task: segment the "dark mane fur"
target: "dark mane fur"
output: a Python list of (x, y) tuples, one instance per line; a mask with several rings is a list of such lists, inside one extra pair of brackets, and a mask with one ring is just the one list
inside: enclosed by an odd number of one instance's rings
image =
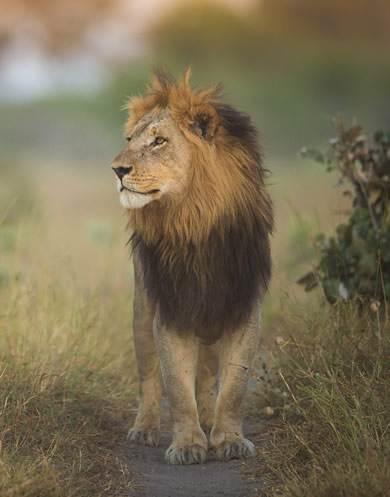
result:
[(217, 102), (214, 105), (220, 119), (222, 125), (228, 134), (228, 135), (237, 139), (248, 149), (253, 157), (259, 165), (261, 169), (261, 157), (258, 142), (258, 132), (256, 128), (253, 124), (249, 115), (243, 112), (238, 111), (228, 104)]

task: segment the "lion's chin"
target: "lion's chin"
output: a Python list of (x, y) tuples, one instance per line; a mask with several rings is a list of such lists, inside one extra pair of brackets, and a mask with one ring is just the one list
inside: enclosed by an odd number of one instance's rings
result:
[(120, 192), (120, 201), (123, 207), (127, 209), (132, 209), (141, 208), (153, 200), (150, 196), (142, 194), (133, 193), (125, 189)]

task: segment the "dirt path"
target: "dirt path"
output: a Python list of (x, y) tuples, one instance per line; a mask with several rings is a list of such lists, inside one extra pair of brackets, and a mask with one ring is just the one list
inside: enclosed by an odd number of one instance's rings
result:
[[(137, 490), (130, 493), (129, 497), (141, 496), (152, 497), (254, 497), (260, 496), (264, 485), (259, 481), (251, 480), (247, 478), (242, 470), (251, 465), (251, 460), (243, 461), (231, 461), (227, 463), (219, 462), (211, 454), (205, 464), (185, 466), (172, 466), (165, 463), (164, 454), (170, 442), (170, 436), (166, 412), (163, 416), (161, 444), (158, 448), (126, 445), (124, 449), (127, 464), (131, 473), (135, 476), (135, 486)], [(247, 422), (244, 430), (246, 435), (253, 440), (262, 429), (262, 425)]]

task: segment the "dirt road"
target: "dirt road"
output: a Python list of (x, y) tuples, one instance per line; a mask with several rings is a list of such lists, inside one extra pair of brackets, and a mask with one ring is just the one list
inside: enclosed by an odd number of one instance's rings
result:
[[(162, 427), (161, 445), (157, 448), (126, 445), (124, 450), (127, 464), (131, 472), (135, 477), (135, 484), (136, 490), (129, 494), (129, 497), (221, 497), (256, 497), (262, 495), (263, 483), (248, 478), (244, 473), (244, 468), (250, 468), (251, 460), (243, 461), (231, 461), (227, 463), (217, 461), (211, 454), (205, 464), (185, 466), (174, 466), (166, 464), (164, 460), (164, 454), (170, 442), (170, 436), (168, 422), (163, 420)], [(247, 422), (245, 428), (245, 434), (252, 439), (262, 430), (262, 425)]]

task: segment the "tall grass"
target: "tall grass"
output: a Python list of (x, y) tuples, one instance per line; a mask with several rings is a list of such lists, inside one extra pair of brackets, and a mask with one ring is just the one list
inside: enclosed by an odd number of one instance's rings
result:
[[(12, 248), (0, 249), (2, 265), (8, 272), (0, 288), (0, 496), (5, 497), (63, 497), (92, 495), (101, 496), (127, 495), (132, 485), (132, 477), (122, 459), (121, 446), (134, 411), (135, 383), (134, 355), (132, 346), (130, 284), (105, 270), (111, 265), (113, 247), (98, 244), (102, 234), (96, 241), (90, 233), (91, 227), (85, 221), (85, 211), (78, 212), (86, 232), (84, 237), (77, 233), (74, 213), (69, 205), (67, 214), (61, 221), (53, 203), (51, 212), (43, 205), (44, 216), (23, 209), (6, 223), (14, 228), (15, 238)], [(81, 268), (89, 263), (93, 268), (93, 279)], [(0, 238), (8, 232), (0, 230)], [(68, 246), (63, 245), (68, 238)]]
[[(136, 372), (131, 332), (131, 268), (126, 249), (125, 223), (110, 172), (37, 167), (35, 181), (22, 183), (20, 177), (10, 176), (6, 193), (0, 193), (0, 354), (0, 497), (62, 497), (127, 495), (133, 484), (132, 476), (122, 459), (122, 448), (135, 406)], [(259, 476), (269, 475), (270, 489), (283, 487), (285, 495), (333, 496), (325, 486), (328, 478), (340, 485), (335, 476), (340, 464), (350, 468), (348, 475), (365, 475), (360, 466), (365, 457), (380, 476), (386, 479), (388, 395), (385, 379), (388, 372), (388, 342), (379, 320), (361, 319), (351, 309), (311, 307), (301, 311), (294, 306), (314, 298), (290, 281), (305, 270), (311, 256), (307, 244), (314, 219), (329, 229), (340, 214), (335, 191), (324, 194), (326, 181), (333, 180), (307, 166), (303, 169), (293, 166), (288, 169), (270, 165), (274, 172), (271, 188), (276, 207), (277, 233), (273, 241), (275, 276), (265, 307), (264, 344), (270, 356), (274, 336), (283, 335), (281, 374), (273, 370), (279, 381), (265, 399), (282, 418), (267, 434), (268, 444), (259, 461)], [(338, 207), (332, 218), (329, 214), (328, 204)], [(326, 488), (321, 494), (313, 491), (317, 484)], [(297, 222), (295, 212), (306, 213)], [(294, 300), (293, 311), (288, 300)], [(361, 408), (355, 406), (355, 396)]]
[(0, 320), (2, 332), (0, 343), (0, 441), (1, 453), (0, 476), (0, 496), (22, 496), (125, 495), (122, 491), (130, 486), (131, 478), (120, 459), (120, 441), (124, 439), (134, 397), (134, 373), (132, 350), (129, 333), (124, 333), (123, 322), (129, 325), (130, 312), (125, 317), (123, 309), (129, 309), (128, 296), (111, 299), (103, 287), (88, 295), (78, 292), (73, 285), (58, 288), (55, 282), (43, 278), (42, 282), (14, 282), (0, 292)]
[(299, 319), (295, 316), (289, 323), (289, 336), (281, 346), (283, 364), (278, 373), (279, 380), (276, 389), (282, 389), (286, 392), (284, 405), (280, 406), (280, 416), (268, 430), (266, 446), (259, 464), (259, 474), (265, 471), (268, 476), (268, 496), (301, 497), (384, 497), (390, 495), (390, 354), (389, 325), (376, 309), (371, 314), (362, 315), (358, 308), (352, 305), (345, 305), (321, 307)]

